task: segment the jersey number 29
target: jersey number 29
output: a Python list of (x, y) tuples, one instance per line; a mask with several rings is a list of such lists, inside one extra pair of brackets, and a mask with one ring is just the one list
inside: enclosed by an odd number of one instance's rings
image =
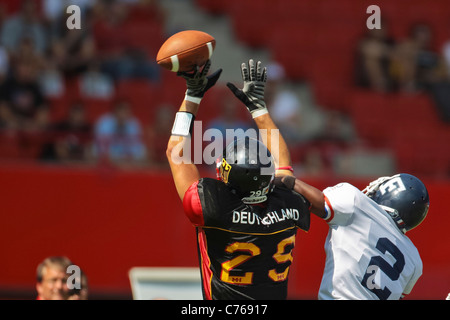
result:
[[(228, 283), (244, 285), (252, 284), (253, 276), (253, 272), (247, 272), (242, 276), (231, 275), (230, 272), (236, 267), (247, 261), (253, 257), (262, 253), (259, 247), (252, 243), (246, 243), (236, 242), (226, 247), (227, 253), (241, 252), (245, 253), (223, 263), (222, 264), (221, 280)], [(288, 252), (285, 252), (287, 245), (295, 245), (295, 235), (294, 235), (283, 240), (278, 243), (276, 253), (271, 257), (279, 264), (293, 261), (292, 250), (291, 248)], [(277, 273), (275, 269), (269, 270), (268, 277), (273, 281), (277, 282), (286, 280), (289, 271), (289, 267), (288, 267), (281, 273)]]

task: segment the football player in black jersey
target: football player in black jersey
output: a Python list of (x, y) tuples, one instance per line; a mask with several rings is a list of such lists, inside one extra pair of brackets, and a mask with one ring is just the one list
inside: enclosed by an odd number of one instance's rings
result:
[[(167, 149), (167, 156), (177, 191), (182, 201), (186, 215), (196, 228), (199, 258), (202, 280), (203, 299), (286, 299), (289, 268), (293, 260), (292, 252), (295, 244), (297, 229), (309, 230), (309, 203), (303, 196), (276, 183), (282, 175), (292, 175), (291, 163), (278, 163), (278, 159), (290, 159), (287, 147), (280, 134), (276, 140), (271, 138), (278, 130), (267, 111), (264, 100), (264, 88), (266, 80), (266, 69), (261, 67), (261, 63), (250, 60), (248, 64), (242, 64), (243, 89), (239, 89), (229, 82), (228, 87), (247, 107), (258, 127), (268, 129), (267, 134), (263, 136), (264, 142), (247, 137), (233, 141), (225, 148), (218, 168), (219, 179), (201, 178), (195, 164), (188, 161), (178, 161), (182, 156), (184, 144), (189, 143), (192, 125), (205, 92), (215, 84), (220, 75), (221, 69), (208, 76), (210, 61), (201, 70), (197, 69), (192, 74), (182, 73), (178, 74), (186, 79), (187, 87), (186, 95), (177, 113)], [(271, 156), (270, 151), (276, 147), (277, 151)], [(277, 145), (272, 146), (272, 139)]]

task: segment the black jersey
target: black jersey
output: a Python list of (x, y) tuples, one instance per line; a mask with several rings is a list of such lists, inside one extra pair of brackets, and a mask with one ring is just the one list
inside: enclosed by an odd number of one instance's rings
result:
[(186, 214), (197, 228), (197, 238), (202, 278), (203, 295), (205, 299), (287, 299), (287, 283), (289, 268), (293, 260), (292, 251), (294, 247), (297, 228), (307, 231), (310, 225), (309, 202), (301, 195), (285, 188), (276, 186), (264, 203), (259, 205), (251, 205), (245, 204), (221, 181), (208, 178), (203, 178), (191, 186), (185, 194), (183, 203)]

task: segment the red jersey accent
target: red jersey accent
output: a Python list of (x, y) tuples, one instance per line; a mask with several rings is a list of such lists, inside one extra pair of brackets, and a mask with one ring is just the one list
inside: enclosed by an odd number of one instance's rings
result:
[(203, 229), (199, 228), (198, 231), (198, 242), (201, 261), (202, 282), (205, 298), (207, 300), (212, 300), (211, 293), (211, 285), (212, 273), (210, 265), (211, 265), (210, 259), (208, 254), (207, 243), (206, 237)]
[(196, 181), (189, 187), (184, 196), (183, 201), (183, 206), (185, 213), (191, 222), (196, 226), (204, 226), (203, 211), (197, 187), (199, 182), (200, 181)]

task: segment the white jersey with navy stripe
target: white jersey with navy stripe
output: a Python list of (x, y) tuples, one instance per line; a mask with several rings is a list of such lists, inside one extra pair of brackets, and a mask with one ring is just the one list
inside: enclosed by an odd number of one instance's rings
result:
[(408, 237), (401, 232), (393, 220), (381, 207), (355, 187), (347, 183), (342, 183), (333, 187), (329, 187), (323, 191), (325, 198), (325, 206), (328, 214), (325, 219), (329, 225), (329, 232), (325, 243), (326, 263), (318, 297), (323, 299), (400, 299), (403, 294), (409, 294), (422, 272), (422, 262), (417, 249)]

